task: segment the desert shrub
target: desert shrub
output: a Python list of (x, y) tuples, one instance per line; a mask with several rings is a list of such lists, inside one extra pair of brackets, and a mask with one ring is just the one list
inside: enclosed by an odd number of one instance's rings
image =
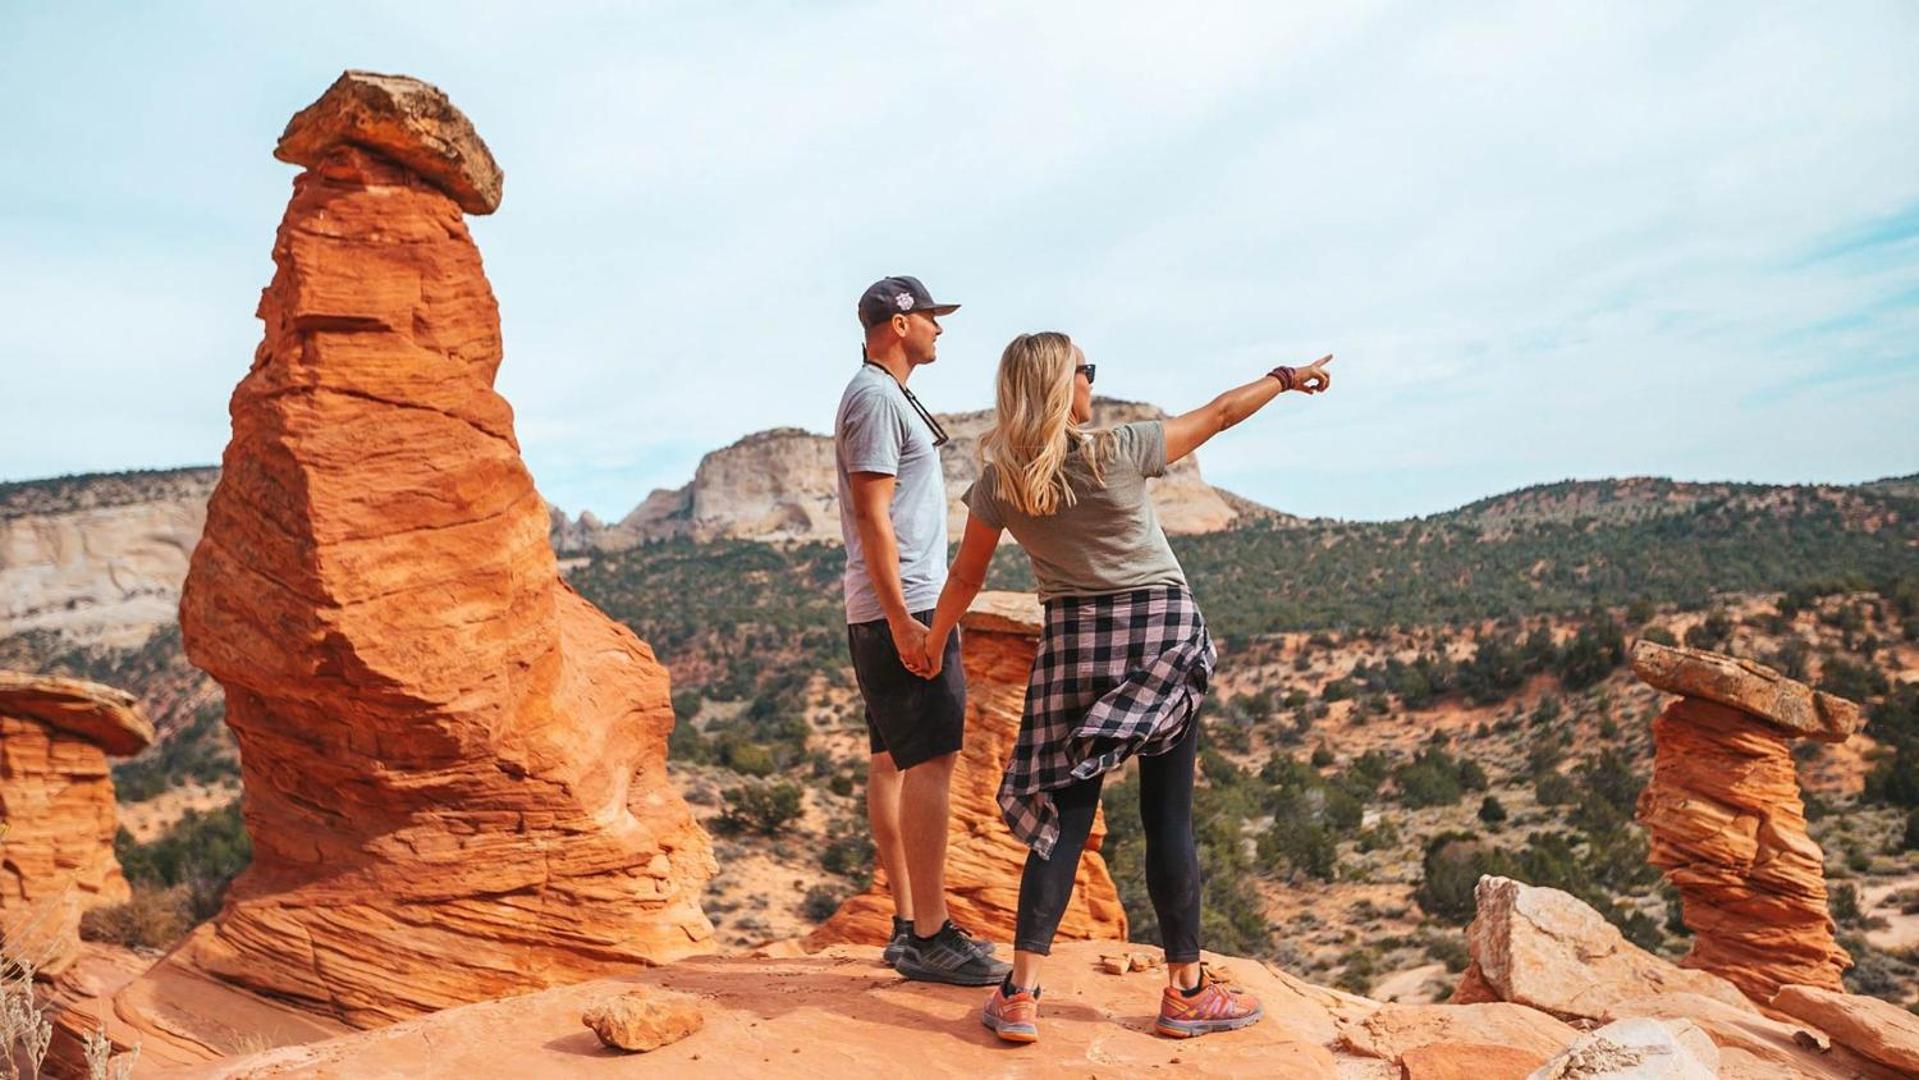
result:
[(1332, 834), (1326, 827), (1292, 815), (1276, 816), (1271, 826), (1258, 837), (1258, 850), (1262, 860), (1283, 865), (1300, 874), (1326, 881), (1334, 880), (1337, 867), (1337, 844)]
[(1825, 663), (1818, 685), (1819, 689), (1859, 703), (1865, 703), (1874, 697), (1888, 693), (1889, 683), (1885, 673), (1875, 666), (1853, 662), (1843, 657), (1834, 656)]
[(238, 775), (238, 764), (220, 736), (224, 720), (224, 706), (216, 703), (199, 708), (185, 727), (168, 739), (131, 760), (114, 765), (112, 771), (116, 801), (123, 803), (145, 801), (186, 782), (210, 783)]
[(749, 777), (764, 778), (773, 774), (777, 767), (772, 751), (765, 746), (748, 740), (735, 734), (721, 739), (716, 758), (717, 762), (735, 772)]
[(1340, 974), (1335, 981), (1335, 986), (1350, 993), (1364, 995), (1369, 991), (1377, 970), (1376, 957), (1371, 949), (1357, 949), (1347, 954)]
[(1460, 926), (1470, 921), (1476, 909), (1474, 890), (1479, 879), (1486, 874), (1508, 875), (1511, 869), (1511, 860), (1501, 852), (1465, 834), (1445, 832), (1429, 841), (1422, 860), (1422, 879), (1414, 894), (1415, 901), (1430, 917)]
[(1715, 651), (1723, 649), (1730, 639), (1733, 628), (1732, 621), (1725, 612), (1714, 610), (1702, 622), (1688, 630), (1685, 636), (1685, 642), (1688, 647)]
[(1905, 821), (1901, 842), (1902, 850), (1911, 851), (1919, 851), (1919, 807), (1908, 812)]
[(83, 914), (80, 926), (81, 935), (85, 940), (111, 943), (130, 948), (166, 949), (176, 943), (191, 927), (191, 897), (186, 885), (164, 886), (145, 881), (134, 884), (131, 898), (123, 903), (89, 910)]
[(1625, 646), (1623, 636), (1611, 619), (1602, 612), (1596, 612), (1580, 628), (1559, 658), (1558, 671), (1562, 684), (1570, 691), (1582, 690), (1599, 682), (1625, 661)]
[(1457, 933), (1429, 932), (1424, 936), (1423, 945), (1428, 956), (1432, 961), (1444, 964), (1448, 972), (1456, 974), (1462, 972), (1469, 966), (1471, 958), (1468, 946), (1463, 936)]
[(798, 785), (790, 782), (750, 783), (726, 790), (722, 795), (724, 807), (719, 819), (720, 826), (730, 832), (755, 831), (768, 836), (777, 835), (803, 812), (803, 791)]
[(1853, 926), (1861, 922), (1863, 915), (1856, 886), (1849, 882), (1835, 886), (1829, 896), (1829, 910), (1835, 922), (1842, 926)]
[(1645, 628), (1639, 636), (1643, 640), (1670, 647), (1678, 646), (1678, 640), (1667, 628), (1654, 626)]
[(123, 827), (115, 836), (115, 852), (125, 874), (136, 890), (143, 885), (163, 888), (182, 887), (189, 925), (205, 920), (218, 912), (227, 884), (251, 862), (251, 846), (238, 799), (219, 810), (203, 813), (191, 809), (161, 835), (148, 843), (137, 842)]
[(850, 830), (833, 836), (822, 850), (821, 857), (822, 868), (831, 873), (846, 877), (869, 879), (875, 855), (875, 848), (871, 838), (862, 831)]
[(842, 898), (838, 891), (827, 885), (815, 885), (807, 891), (801, 905), (801, 913), (811, 922), (821, 922), (833, 916), (838, 909)]
[(1482, 801), (1478, 814), (1478, 818), (1481, 822), (1491, 825), (1497, 825), (1507, 820), (1508, 814), (1499, 799), (1493, 795), (1487, 795)]
[(1543, 806), (1570, 805), (1578, 800), (1578, 792), (1572, 780), (1563, 774), (1557, 772), (1549, 771), (1539, 775), (1535, 781), (1535, 798)]
[(1486, 775), (1475, 765), (1457, 760), (1438, 747), (1429, 747), (1416, 756), (1413, 761), (1394, 770), (1393, 777), (1401, 802), (1412, 809), (1456, 804), (1463, 797), (1467, 779), (1473, 779), (1483, 788)]

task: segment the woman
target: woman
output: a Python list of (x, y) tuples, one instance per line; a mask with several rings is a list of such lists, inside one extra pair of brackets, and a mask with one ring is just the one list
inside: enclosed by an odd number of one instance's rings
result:
[(1248, 1026), (1263, 1015), (1256, 999), (1227, 987), (1199, 962), (1200, 878), (1191, 818), (1199, 708), (1216, 656), (1206, 628), (1145, 491), (1144, 482), (1289, 389), (1317, 394), (1329, 387), (1328, 356), (1301, 370), (1282, 367), (1179, 417), (1089, 432), (1094, 367), (1064, 333), (1021, 334), (1004, 350), (997, 375), (996, 424), (981, 440), (982, 475), (964, 497), (970, 513), (961, 547), (939, 600), (919, 669), (937, 675), (947, 640), (981, 587), (1003, 529), (1010, 529), (1029, 557), (1046, 611), (1044, 636), (1029, 679), (1022, 729), (998, 795), (1006, 823), (1030, 849), (1021, 883), (1013, 970), (985, 1005), (981, 1021), (1008, 1042), (1036, 1041), (1041, 967), (1071, 894), (1076, 868), (1097, 810), (1103, 775), (1138, 754), (1148, 887), (1159, 921), (1169, 974), (1155, 1030), (1179, 1039)]

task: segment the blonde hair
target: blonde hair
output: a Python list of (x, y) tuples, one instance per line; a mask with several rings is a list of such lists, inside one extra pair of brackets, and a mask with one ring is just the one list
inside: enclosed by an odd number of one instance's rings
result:
[(1072, 419), (1075, 369), (1084, 357), (1066, 334), (1052, 331), (1017, 335), (1003, 351), (997, 373), (995, 423), (979, 440), (981, 466), (994, 472), (997, 498), (1028, 516), (1043, 517), (1074, 504), (1075, 496), (1063, 475), (1066, 463), (1075, 452), (1083, 456), (1095, 485), (1105, 485), (1101, 460), (1115, 444), (1110, 431), (1088, 432)]

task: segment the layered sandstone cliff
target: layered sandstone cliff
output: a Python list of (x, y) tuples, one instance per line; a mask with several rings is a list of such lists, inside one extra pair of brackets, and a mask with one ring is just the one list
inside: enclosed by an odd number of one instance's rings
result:
[[(1012, 940), (1025, 849), (1003, 824), (995, 794), (1019, 731), (1029, 669), (1037, 651), (1043, 613), (1032, 594), (984, 592), (962, 620), (962, 652), (967, 688), (966, 740), (952, 782), (952, 814), (949, 822), (948, 903), (955, 922), (1001, 943)], [(1073, 896), (1059, 927), (1060, 939), (1126, 940), (1127, 926), (1115, 885), (1097, 848), (1106, 828), (1100, 816), (1078, 870)], [(889, 937), (893, 904), (881, 870), (870, 890), (850, 898), (806, 940), (811, 949), (838, 943), (884, 944)]]
[(1723, 976), (1755, 1001), (1769, 1002), (1782, 986), (1795, 984), (1838, 990), (1851, 958), (1835, 941), (1820, 847), (1809, 837), (1789, 743), (1798, 736), (1841, 743), (1861, 726), (1858, 706), (1806, 686), (1750, 661), (1640, 641), (1631, 654), (1634, 672), (1655, 688), (1681, 695), (1653, 721), (1655, 756), (1652, 779), (1639, 798), (1638, 817), (1650, 835), (1650, 860), (1681, 894), (1685, 923), (1694, 933), (1693, 947), (1682, 963)]
[[(834, 450), (831, 438), (792, 427), (752, 434), (703, 458), (692, 481), (679, 489), (655, 491), (628, 515), (610, 526), (555, 514), (555, 547), (563, 553), (623, 549), (650, 540), (670, 538), (840, 542)], [(1148, 490), (1164, 528), (1171, 534), (1208, 534), (1258, 519), (1289, 523), (1297, 520), (1206, 484), (1193, 456), (1170, 466), (1165, 476), (1148, 481)], [(960, 536), (965, 513), (961, 497), (978, 475), (977, 444), (992, 421), (990, 410), (937, 416), (951, 438), (941, 450), (952, 536)], [(1098, 398), (1094, 404), (1094, 426), (1110, 426), (1167, 415), (1155, 406)]]
[(80, 916), (90, 908), (127, 900), (131, 892), (112, 849), (116, 827), (115, 796), (106, 758), (136, 754), (152, 742), (155, 730), (129, 694), (88, 681), (0, 671), (0, 938), (10, 954), (31, 959), (44, 974), (60, 974), (76, 957)]
[(31, 631), (52, 631), (73, 642), (119, 648), (138, 647), (154, 630), (174, 623), (189, 556), (205, 521), (205, 502), (218, 476), (215, 469), (189, 469), (150, 473), (64, 479), (12, 485), (0, 497), (0, 638)]
[(242, 763), (254, 863), (234, 884), (221, 913), (115, 999), (116, 1042), (144, 1036), (150, 1052), (187, 1058), (233, 1049), (222, 1010), (276, 1010), (274, 1042), (313, 1037), (315, 1026), (371, 1027), (438, 1009), (709, 950), (711, 931), (697, 898), (713, 867), (708, 842), (665, 777), (665, 743), (672, 723), (666, 673), (643, 642), (573, 593), (558, 576), (544, 506), (520, 457), (509, 406), (492, 388), (502, 354), (497, 308), (461, 209), (488, 210), (500, 184), (484, 145), (440, 92), (415, 80), (349, 73), (290, 125), (277, 153), (303, 165), (273, 249), (276, 273), (258, 305), (266, 336), (231, 401), (233, 433), (181, 603), (187, 653), (223, 685)]

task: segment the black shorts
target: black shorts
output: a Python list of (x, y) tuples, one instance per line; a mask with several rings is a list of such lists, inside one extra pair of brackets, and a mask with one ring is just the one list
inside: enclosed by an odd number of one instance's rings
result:
[[(848, 625), (849, 652), (865, 706), (871, 753), (889, 752), (897, 769), (903, 770), (961, 749), (964, 725), (965, 686), (957, 631), (947, 640), (941, 674), (930, 681), (913, 674), (901, 662), (886, 619)], [(931, 611), (913, 614), (923, 624), (931, 624)]]

